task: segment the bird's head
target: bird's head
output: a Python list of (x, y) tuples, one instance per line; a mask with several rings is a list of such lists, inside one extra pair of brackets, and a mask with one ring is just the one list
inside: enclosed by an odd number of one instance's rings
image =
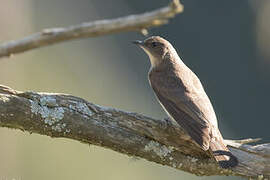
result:
[(173, 53), (175, 53), (175, 51), (171, 44), (168, 41), (161, 37), (157, 36), (153, 36), (148, 38), (143, 41), (133, 41), (133, 43), (137, 45), (143, 49), (147, 54), (148, 55), (151, 62), (152, 67), (154, 67), (160, 64), (161, 62), (165, 60), (167, 56), (169, 56)]

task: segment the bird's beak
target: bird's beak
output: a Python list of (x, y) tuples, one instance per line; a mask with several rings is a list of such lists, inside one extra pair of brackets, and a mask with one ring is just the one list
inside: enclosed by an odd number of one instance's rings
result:
[(137, 45), (141, 47), (142, 45), (143, 47), (144, 43), (143, 41), (135, 40), (136, 41), (132, 41), (132, 43)]

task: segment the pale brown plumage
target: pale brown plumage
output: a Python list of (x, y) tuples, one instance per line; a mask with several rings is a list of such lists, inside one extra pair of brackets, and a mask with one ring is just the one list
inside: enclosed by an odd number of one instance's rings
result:
[(144, 41), (135, 41), (134, 43), (140, 46), (149, 56), (151, 63), (151, 68), (149, 72), (149, 81), (160, 103), (169, 116), (178, 123), (197, 144), (204, 150), (210, 150), (211, 154), (220, 165), (221, 167), (226, 168), (237, 166), (237, 160), (231, 153), (226, 146), (218, 128), (216, 116), (210, 100), (205, 92), (201, 83), (197, 76), (184, 64), (170, 43), (164, 39), (158, 36), (155, 36), (148, 38)]

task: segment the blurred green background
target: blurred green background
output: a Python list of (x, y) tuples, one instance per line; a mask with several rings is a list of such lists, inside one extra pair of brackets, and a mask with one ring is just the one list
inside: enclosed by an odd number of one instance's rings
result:
[[(200, 78), (215, 108), (219, 121), (219, 126), (225, 138), (238, 139), (252, 137), (262, 137), (266, 143), (270, 136), (269, 131), (270, 71), (270, 22), (270, 1), (266, 0), (228, 0), (224, 1), (208, 0), (182, 0), (186, 11), (170, 21), (168, 25), (149, 30), (150, 35), (160, 35), (167, 39), (173, 44), (184, 61)], [(27, 90), (66, 93), (81, 97), (98, 104), (141, 113), (158, 118), (166, 117), (148, 84), (147, 75), (150, 66), (148, 58), (144, 52), (130, 43), (133, 39), (145, 39), (141, 34), (133, 32), (73, 41), (55, 45), (27, 52), (13, 57), (0, 60), (0, 83), (18, 90)], [(199, 177), (143, 160), (139, 160), (99, 147), (85, 145), (75, 141), (64, 139), (55, 139), (35, 134), (24, 133), (20, 131), (0, 128), (0, 179), (18, 179), (37, 180), (58, 179), (131, 180), (224, 179), (229, 177)], [(113, 0), (56, 0), (1, 0), (0, 13), (0, 41), (3, 42), (23, 37), (46, 28), (55, 27), (61, 27), (100, 19), (116, 17), (143, 12), (157, 8), (168, 4), (169, 0)], [(229, 179), (240, 179), (235, 176)]]

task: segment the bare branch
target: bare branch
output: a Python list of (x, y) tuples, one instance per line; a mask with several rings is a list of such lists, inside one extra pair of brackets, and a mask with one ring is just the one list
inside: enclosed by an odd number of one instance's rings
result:
[(177, 14), (183, 11), (183, 7), (178, 0), (173, 0), (168, 6), (149, 12), (141, 14), (135, 15), (131, 15), (114, 19), (94, 21), (95, 22), (89, 22), (64, 28), (56, 28), (46, 29), (41, 32), (39, 32), (19, 40), (7, 42), (0, 45), (0, 58), (23, 52), (29, 50), (65, 41), (70, 40), (88, 37), (93, 37), (110, 34), (123, 32), (130, 31), (139, 31), (143, 33), (147, 33), (147, 28), (159, 26), (167, 23), (169, 19), (173, 17)]
[(85, 143), (92, 144), (108, 148), (127, 155), (140, 157), (148, 160), (154, 162), (198, 175), (227, 175), (242, 176), (248, 178), (270, 178), (270, 144), (264, 144), (253, 146), (244, 143), (252, 142), (251, 139), (240, 141), (226, 140), (232, 152), (239, 160), (239, 165), (231, 170), (222, 169), (209, 157), (208, 153), (204, 152), (188, 138), (188, 136), (180, 129), (178, 125), (168, 120), (159, 120), (147, 117), (136, 113), (126, 112), (120, 110), (98, 106), (80, 98), (69, 95), (61, 94), (26, 92), (20, 92), (4, 86), (0, 86), (0, 126), (19, 129), (30, 132), (46, 135), (53, 137), (63, 137), (80, 141)]

